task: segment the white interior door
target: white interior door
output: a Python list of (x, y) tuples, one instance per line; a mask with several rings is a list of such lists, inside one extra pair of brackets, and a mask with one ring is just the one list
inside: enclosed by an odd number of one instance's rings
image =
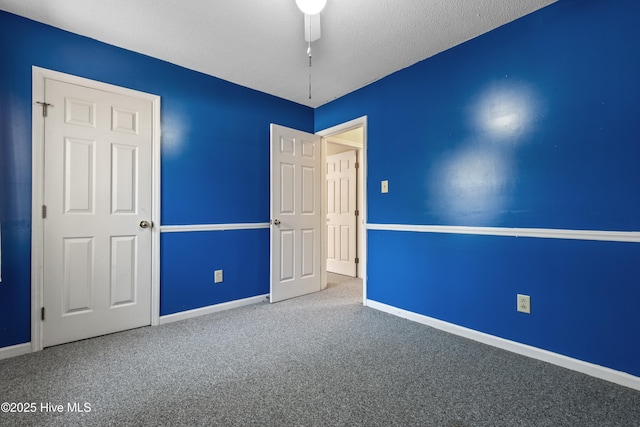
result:
[(275, 302), (321, 290), (322, 265), (321, 234), (321, 168), (320, 137), (312, 134), (271, 124), (271, 137), (271, 262), (270, 301)]
[(45, 119), (44, 196), (46, 215), (44, 222), (44, 302), (43, 345), (49, 346), (151, 324), (151, 258), (152, 130), (152, 102), (146, 100), (50, 79), (45, 79), (45, 99), (51, 106)]
[(353, 277), (357, 275), (356, 251), (357, 209), (356, 185), (357, 179), (357, 157), (355, 149), (326, 157), (327, 169), (327, 263), (327, 271)]

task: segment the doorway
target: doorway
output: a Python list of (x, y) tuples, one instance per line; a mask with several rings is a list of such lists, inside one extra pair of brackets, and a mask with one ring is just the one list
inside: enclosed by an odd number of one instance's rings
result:
[(352, 277), (362, 277), (362, 272), (358, 270), (359, 264), (359, 250), (363, 243), (358, 240), (362, 234), (362, 223), (359, 219), (362, 210), (361, 195), (363, 191), (360, 164), (362, 156), (362, 128), (357, 128), (352, 130), (326, 138), (326, 164), (327, 172), (326, 177), (327, 197), (326, 201), (327, 271)]
[[(345, 153), (354, 152), (357, 164), (355, 193), (350, 202), (355, 208), (352, 212), (356, 219), (355, 224), (355, 242), (354, 261), (357, 261), (354, 274), (347, 275), (362, 279), (362, 287), (363, 305), (366, 305), (366, 217), (366, 151), (367, 117), (363, 116), (345, 123), (317, 132), (317, 134), (323, 137), (323, 170), (325, 184), (323, 188), (323, 215), (327, 221), (331, 205), (330, 196), (335, 197), (335, 192), (330, 192), (329, 183), (326, 178), (329, 171), (328, 160), (335, 155), (339, 156)], [(336, 227), (331, 230), (332, 224), (325, 224), (323, 231), (324, 254), (329, 261), (330, 255), (334, 257), (337, 251), (335, 245), (330, 254), (330, 245), (336, 243), (336, 234), (332, 237), (330, 233), (336, 233)], [(326, 262), (327, 273), (331, 274), (330, 261)], [(340, 243), (343, 249), (348, 249), (341, 238)], [(341, 237), (348, 235), (345, 231)], [(341, 250), (340, 252), (349, 253)]]

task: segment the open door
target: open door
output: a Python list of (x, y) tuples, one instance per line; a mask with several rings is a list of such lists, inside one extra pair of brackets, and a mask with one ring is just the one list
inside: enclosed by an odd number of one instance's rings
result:
[(275, 302), (319, 291), (322, 286), (321, 275), (323, 257), (322, 249), (321, 183), (322, 179), (321, 164), (321, 137), (308, 133), (271, 124), (271, 185), (270, 210), (271, 214), (270, 243), (271, 262), (270, 301)]

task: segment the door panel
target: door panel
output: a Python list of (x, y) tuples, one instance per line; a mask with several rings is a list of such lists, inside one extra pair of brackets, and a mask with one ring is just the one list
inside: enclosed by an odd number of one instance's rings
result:
[(271, 131), (271, 303), (321, 290), (321, 248), (320, 229), (321, 225), (320, 180), (320, 137), (315, 135), (271, 124)]
[(65, 138), (64, 155), (64, 196), (65, 212), (68, 214), (78, 213), (92, 214), (95, 205), (94, 194), (94, 187), (95, 141), (72, 138)]
[(280, 200), (281, 200), (279, 213), (282, 215), (285, 214), (293, 215), (295, 213), (294, 209), (295, 199), (295, 188), (293, 184), (295, 179), (295, 165), (286, 163), (281, 163), (280, 166), (281, 171), (280, 192)]
[(280, 266), (281, 264), (280, 281), (283, 282), (294, 280), (295, 262), (295, 230), (279, 230), (281, 251), (280, 254)]
[(301, 258), (302, 262), (301, 277), (310, 277), (314, 275), (317, 267), (315, 250), (316, 244), (316, 237), (315, 232), (317, 231), (313, 229), (302, 229), (302, 244), (301, 246), (302, 254)]
[(50, 79), (45, 79), (45, 99), (52, 104), (45, 119), (44, 202), (47, 207), (47, 216), (44, 220), (44, 303), (46, 314), (43, 326), (44, 347), (151, 324), (151, 230), (140, 228), (140, 221), (151, 221), (152, 165), (152, 103), (146, 100)]
[(95, 272), (93, 259), (94, 247), (94, 238), (64, 238), (64, 251), (63, 255), (64, 263), (63, 277), (62, 314), (63, 316), (75, 313), (92, 311), (93, 303), (93, 287)]
[(304, 215), (316, 215), (317, 211), (316, 200), (316, 179), (315, 175), (318, 171), (319, 168), (303, 166), (301, 168), (302, 173), (301, 192), (302, 203), (301, 206), (301, 213)]
[(138, 198), (136, 183), (136, 178), (139, 174), (138, 167), (138, 151), (137, 147), (125, 145), (113, 144), (111, 156), (112, 158), (112, 169), (111, 173), (112, 181), (111, 185), (112, 191), (111, 210), (112, 214), (134, 214), (137, 209), (136, 203)]
[(355, 277), (357, 265), (355, 261), (357, 255), (356, 238), (357, 216), (356, 218), (357, 200), (356, 190), (357, 170), (356, 166), (357, 156), (355, 150), (352, 150), (326, 157), (327, 165), (327, 174), (326, 178), (327, 192), (327, 271)]
[(111, 307), (127, 304), (135, 304), (136, 300), (137, 275), (136, 270), (137, 240), (137, 236), (111, 236), (111, 267), (112, 271), (111, 280)]

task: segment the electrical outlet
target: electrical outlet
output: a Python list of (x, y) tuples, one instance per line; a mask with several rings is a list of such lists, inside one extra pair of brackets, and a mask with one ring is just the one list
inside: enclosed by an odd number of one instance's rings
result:
[(529, 314), (531, 313), (530, 298), (531, 297), (527, 295), (517, 294), (517, 311)]
[(384, 180), (382, 181), (381, 182), (381, 193), (388, 193), (388, 180)]
[(219, 283), (223, 282), (223, 270), (215, 270), (214, 273), (214, 283)]

